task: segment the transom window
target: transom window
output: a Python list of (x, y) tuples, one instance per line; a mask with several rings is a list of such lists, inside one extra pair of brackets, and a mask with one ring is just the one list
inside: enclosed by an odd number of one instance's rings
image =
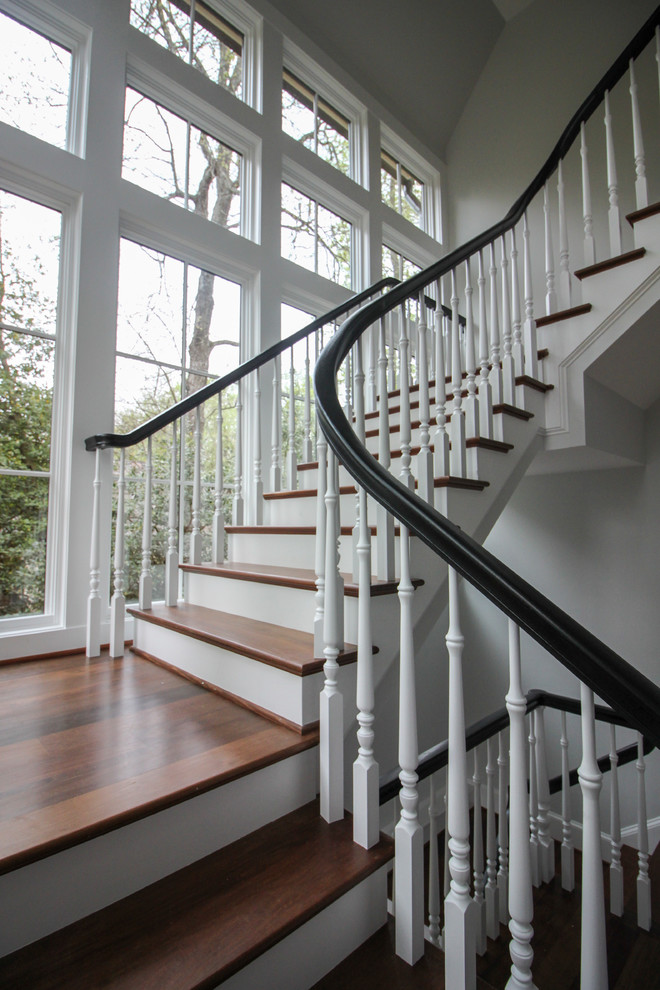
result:
[(131, 0), (131, 24), (163, 47), (200, 71), (211, 80), (240, 98), (244, 97), (244, 62), (245, 34), (223, 17), (212, 4), (199, 0)]
[(307, 84), (285, 68), (283, 74), (282, 103), (282, 129), (297, 141), (345, 174), (350, 174), (350, 123), (349, 119)]
[(424, 228), (425, 219), (423, 206), (424, 194), (424, 183), (410, 170), (385, 149), (381, 149), (381, 197), (383, 202), (417, 227)]
[(242, 155), (224, 143), (134, 89), (127, 87), (126, 92), (122, 173), (123, 177), (164, 198), (223, 226), (236, 231), (240, 230)]
[(282, 187), (281, 232), (281, 248), (283, 256), (309, 270), (346, 287), (351, 288), (351, 250), (352, 228), (351, 223), (306, 194), (283, 182)]

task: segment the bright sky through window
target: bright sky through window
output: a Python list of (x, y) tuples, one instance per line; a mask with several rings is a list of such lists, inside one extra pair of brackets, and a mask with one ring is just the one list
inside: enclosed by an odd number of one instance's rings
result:
[(285, 132), (326, 161), (347, 175), (350, 170), (349, 149), (350, 121), (327, 101), (288, 70), (284, 68), (282, 95), (282, 125)]
[(392, 155), (382, 148), (381, 153), (381, 197), (383, 202), (416, 226), (422, 228), (424, 223), (423, 210), (423, 183), (407, 168), (403, 165)]

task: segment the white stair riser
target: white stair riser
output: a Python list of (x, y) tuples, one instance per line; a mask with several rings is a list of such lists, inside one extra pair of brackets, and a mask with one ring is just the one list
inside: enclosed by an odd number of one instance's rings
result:
[[(286, 562), (286, 566), (313, 569), (315, 560), (315, 534), (252, 533), (229, 533), (229, 559), (238, 562), (247, 562), (279, 566)], [(341, 570), (351, 571), (351, 535), (340, 536)]]
[(315, 747), (188, 800), (0, 877), (0, 956), (9, 953), (159, 880), (312, 800), (317, 792), (318, 749)]

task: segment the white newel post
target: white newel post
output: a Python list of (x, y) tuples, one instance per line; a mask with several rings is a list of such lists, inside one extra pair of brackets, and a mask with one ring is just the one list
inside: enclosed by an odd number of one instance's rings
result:
[(475, 747), (474, 756), (473, 786), (474, 790), (473, 807), (473, 885), (477, 919), (476, 928), (476, 951), (481, 957), (487, 950), (487, 913), (484, 889), (484, 861), (482, 815), (481, 782), (478, 747)]
[(623, 913), (623, 874), (621, 862), (621, 835), (618, 778), (618, 756), (616, 746), (616, 726), (611, 723), (610, 728), (610, 847), (611, 853), (609, 871), (610, 901), (610, 913), (620, 917)]
[(244, 515), (244, 508), (242, 488), (242, 430), (243, 426), (242, 419), (242, 388), (243, 380), (239, 380), (237, 384), (236, 425), (235, 458), (232, 513), (232, 525), (237, 526), (243, 525)]
[(487, 317), (487, 307), (485, 285), (485, 279), (482, 250), (478, 254), (479, 323), (479, 350), (480, 372), (478, 399), (479, 403), (479, 435), (489, 439), (493, 437), (492, 387), (489, 378), (489, 347)]
[(590, 178), (588, 164), (588, 154), (586, 142), (584, 122), (581, 126), (581, 143), (580, 147), (582, 182), (583, 215), (584, 235), (584, 266), (594, 265), (596, 260), (595, 243), (593, 233), (593, 218), (591, 200)]
[(495, 806), (495, 782), (496, 766), (494, 740), (490, 738), (487, 742), (487, 753), (486, 776), (487, 783), (486, 824), (486, 873), (487, 879), (485, 892), (487, 925), (487, 933), (489, 938), (496, 939), (499, 933), (499, 899), (497, 887), (497, 848)]
[(446, 394), (445, 371), (444, 322), (444, 316), (441, 301), (441, 285), (439, 279), (436, 284), (436, 291), (437, 305), (435, 315), (435, 365), (436, 369), (435, 386), (435, 402), (436, 428), (434, 434), (434, 477), (445, 477), (449, 475), (449, 437), (446, 424)]
[(508, 787), (508, 752), (506, 744), (506, 733), (502, 730), (498, 735), (498, 844), (499, 860), (497, 880), (499, 899), (499, 919), (501, 924), (507, 924), (509, 919), (508, 904), (508, 872), (509, 842), (507, 809)]
[(115, 539), (114, 568), (114, 589), (111, 602), (109, 656), (114, 657), (124, 656), (125, 599), (123, 590), (124, 584), (125, 543), (124, 538), (125, 470), (125, 448), (120, 448), (120, 454), (119, 473), (117, 487), (117, 505)]
[(451, 270), (451, 307), (452, 311), (451, 330), (451, 356), (453, 403), (451, 412), (450, 429), (450, 474), (456, 477), (466, 477), (466, 435), (465, 412), (462, 407), (462, 370), (459, 321), (458, 298), (455, 269)]
[(638, 778), (637, 797), (638, 839), (637, 911), (637, 925), (648, 932), (651, 927), (652, 914), (651, 909), (651, 883), (648, 872), (649, 848), (645, 783), (645, 766), (642, 735), (637, 733), (637, 748), (638, 756), (636, 764)]
[(414, 591), (410, 575), (409, 552), (409, 535), (407, 527), (400, 525), (401, 576), (398, 588), (400, 607), (400, 670), (399, 693), (399, 757), (401, 789), (400, 793), (401, 815), (395, 830), (395, 890), (396, 954), (412, 966), (424, 953), (424, 915), (423, 832), (418, 817), (418, 793), (417, 784), (418, 746), (412, 606)]
[(323, 657), (324, 645), (325, 575), (326, 537), (326, 514), (325, 499), (327, 484), (327, 443), (320, 427), (317, 436), (317, 490), (316, 513), (315, 564), (316, 583), (314, 626), (314, 657)]
[(141, 572), (139, 584), (139, 609), (148, 610), (152, 608), (152, 581), (151, 558), (152, 523), (152, 440), (150, 436), (147, 440), (147, 455), (145, 471), (145, 485), (142, 540)]
[(224, 482), (223, 447), (222, 429), (223, 425), (222, 392), (218, 396), (215, 474), (214, 497), (213, 536), (212, 543), (213, 563), (220, 564), (224, 562), (224, 542), (225, 536), (224, 515), (222, 501)]
[(441, 948), (440, 905), (441, 905), (440, 892), (438, 841), (438, 820), (440, 816), (440, 809), (434, 775), (430, 775), (429, 784), (429, 888), (428, 923), (430, 942)]
[(462, 659), (464, 640), (460, 624), (458, 585), (458, 573), (449, 566), (449, 626), (446, 638), (449, 660), (448, 792), (448, 827), (450, 856), (449, 867), (451, 877), (450, 890), (445, 900), (445, 986), (460, 990), (473, 990), (476, 986), (476, 907), (470, 896), (469, 800), (468, 795), (462, 667)]
[[(165, 568), (165, 604), (169, 606), (176, 606), (178, 597), (179, 561), (177, 542), (177, 511), (178, 501), (177, 496), (178, 490), (177, 467), (177, 428), (175, 420), (172, 425), (172, 446), (170, 460), (170, 472), (168, 510), (168, 547)], [(223, 549), (224, 547), (224, 533), (223, 535)]]
[(509, 929), (511, 933), (510, 952), (512, 962), (511, 973), (505, 990), (535, 990), (531, 970), (534, 955), (531, 943), (532, 937), (533, 901), (529, 850), (530, 846), (527, 788), (527, 745), (525, 721), (526, 700), (522, 690), (520, 652), (520, 631), (515, 622), (509, 618), (509, 663), (510, 679), (506, 702), (510, 723), (509, 847), (510, 851), (509, 870)]
[(194, 448), (193, 487), (192, 502), (192, 528), (190, 542), (190, 563), (194, 565), (200, 565), (202, 556), (201, 537), (201, 406), (197, 405), (195, 411)]
[(100, 593), (100, 513), (101, 487), (101, 450), (97, 447), (95, 454), (95, 469), (93, 485), (92, 526), (91, 528), (89, 592), (87, 606), (86, 653), (87, 657), (95, 657), (100, 655), (101, 598)]
[(562, 774), (562, 835), (561, 856), (562, 888), (567, 891), (573, 891), (575, 886), (575, 860), (572, 830), (569, 757), (568, 750), (569, 746), (567, 733), (566, 712), (561, 712), (561, 735), (560, 739)]
[(282, 426), (280, 370), (280, 356), (273, 358), (271, 433), (271, 458), (270, 481), (270, 491), (275, 492), (281, 490), (282, 464), (281, 452), (282, 442)]
[(325, 596), (324, 623), (324, 670), (325, 682), (320, 697), (320, 808), (322, 817), (329, 823), (344, 818), (343, 715), (343, 701), (337, 682), (339, 667), (337, 660), (340, 650), (338, 635), (338, 612), (343, 603), (338, 600), (337, 563), (337, 506), (338, 496), (336, 482), (335, 453), (329, 448), (327, 484), (325, 500), (326, 513)]
[(608, 191), (609, 205), (608, 216), (610, 247), (610, 256), (614, 257), (622, 253), (620, 215), (618, 196), (618, 187), (615, 156), (615, 151), (609, 100), (609, 92), (606, 90), (604, 103), (605, 107), (605, 115), (607, 170)]
[(426, 305), (424, 292), (420, 292), (419, 299), (418, 345), (417, 363), (419, 387), (420, 445), (420, 450), (417, 457), (418, 495), (432, 505), (434, 500), (433, 473), (433, 457), (430, 447), (430, 411)]
[(593, 691), (581, 683), (582, 760), (578, 772), (583, 798), (582, 901), (581, 962), (581, 990), (607, 990), (608, 985), (606, 940), (600, 829), (599, 799), (602, 783), (602, 776), (596, 760), (594, 706)]
[[(379, 325), (378, 382), (379, 463), (388, 470), (391, 464), (390, 445), (387, 376), (388, 367), (385, 319), (381, 318)], [(394, 542), (394, 518), (379, 502), (376, 511), (376, 531), (377, 535), (376, 558), (377, 577), (382, 580), (393, 580), (395, 575)]]
[(253, 485), (253, 520), (255, 525), (263, 525), (263, 490), (261, 444), (261, 405), (260, 368), (254, 370), (254, 413), (253, 420), (254, 428), (253, 437), (254, 449), (253, 462), (254, 466)]

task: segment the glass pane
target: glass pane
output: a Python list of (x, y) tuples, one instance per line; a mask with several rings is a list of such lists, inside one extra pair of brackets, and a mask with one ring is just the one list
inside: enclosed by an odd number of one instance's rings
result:
[(72, 59), (70, 51), (5, 15), (0, 13), (0, 63), (2, 67), (2, 99), (0, 103), (0, 120), (64, 149), (67, 142), (67, 123)]
[(187, 146), (187, 125), (185, 121), (150, 99), (127, 87), (125, 104), (124, 137), (122, 168), (122, 177), (160, 196), (180, 205), (185, 205), (185, 193)]
[(238, 284), (192, 266), (188, 266), (187, 282), (188, 286), (187, 343), (187, 366), (199, 373), (208, 372), (214, 376), (221, 376), (239, 365), (239, 356), (241, 288)]
[(238, 231), (240, 226), (240, 212), (241, 208), (240, 187), (241, 155), (224, 144), (195, 127), (191, 125), (189, 171), (189, 209), (225, 227)]
[(397, 176), (397, 161), (384, 151), (381, 151), (381, 198), (384, 203), (398, 212), (399, 206)]
[(156, 365), (117, 356), (116, 361), (115, 404), (114, 429), (119, 433), (129, 432), (178, 401), (181, 395), (181, 372)]
[(243, 34), (227, 22), (201, 0), (197, 0), (195, 7), (195, 18), (193, 40), (193, 65), (211, 79), (237, 96), (242, 96), (242, 68)]
[(0, 367), (0, 467), (22, 470), (49, 471), (55, 342), (0, 329), (0, 349), (2, 356)]
[(56, 326), (61, 226), (61, 213), (13, 194), (0, 190), (0, 279), (4, 288), (0, 300), (0, 320), (11, 325), (37, 329), (54, 335)]
[(190, 20), (189, 13), (190, 7), (186, 0), (139, 0), (131, 0), (131, 8), (130, 23), (143, 33), (185, 61), (189, 61), (189, 38)]
[(315, 271), (315, 204), (313, 200), (282, 182), (281, 246), (282, 256), (310, 270)]
[(351, 265), (350, 252), (351, 224), (324, 207), (318, 206), (318, 274), (349, 288), (351, 284)]
[(388, 246), (384, 244), (382, 246), (382, 273), (383, 277), (393, 277), (401, 279), (401, 265), (402, 259), (400, 254)]
[(0, 480), (0, 616), (38, 614), (44, 612), (48, 500), (49, 478), (21, 477), (1, 475)]
[(180, 261), (122, 238), (120, 245), (117, 339), (117, 350), (163, 362), (180, 366), (182, 362), (182, 337), (184, 264)]
[(284, 132), (289, 135), (309, 149), (314, 150), (314, 94), (310, 89), (285, 70), (283, 78), (282, 103), (282, 125)]
[(317, 141), (317, 152), (319, 156), (333, 165), (345, 174), (349, 174), (349, 121), (329, 104), (319, 98), (318, 103)]
[(422, 182), (406, 169), (402, 167), (401, 172), (401, 213), (408, 220), (418, 226), (421, 226), (422, 218), (422, 209), (423, 187)]

